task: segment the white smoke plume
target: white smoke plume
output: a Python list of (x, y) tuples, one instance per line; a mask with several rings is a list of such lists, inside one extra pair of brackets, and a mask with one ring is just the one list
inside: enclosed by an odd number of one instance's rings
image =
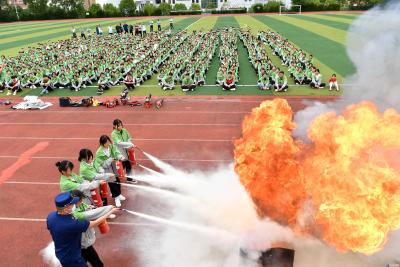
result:
[(295, 121), (299, 128), (295, 130), (295, 135), (305, 140), (307, 134), (306, 132), (312, 120), (317, 116), (328, 111), (334, 110), (338, 112), (345, 106), (365, 100), (369, 100), (375, 103), (380, 110), (391, 108), (397, 108), (400, 101), (400, 95), (398, 77), (400, 70), (400, 33), (399, 29), (400, 21), (400, 1), (394, 1), (384, 6), (379, 6), (374, 8), (360, 16), (354, 21), (349, 30), (347, 40), (347, 51), (349, 56), (356, 68), (356, 73), (346, 79), (346, 87), (341, 99), (332, 103), (324, 104), (316, 102), (312, 104), (307, 108), (298, 112), (295, 116)]
[[(225, 230), (233, 234), (237, 238), (224, 238), (216, 235), (214, 239), (208, 234), (167, 226), (160, 225), (156, 228), (142, 228), (129, 243), (140, 256), (140, 266), (145, 267), (188, 267), (260, 267), (256, 260), (259, 256), (259, 252), (277, 246), (296, 249), (295, 262), (295, 267), (338, 267), (384, 267), (380, 263), (384, 260), (353, 253), (340, 253), (320, 241), (310, 237), (299, 237), (290, 229), (268, 219), (259, 220), (252, 201), (240, 183), (238, 176), (234, 173), (234, 165), (225, 166), (211, 172), (185, 172), (178, 169), (172, 170), (172, 166), (168, 165), (169, 174), (157, 177), (152, 174), (148, 177), (140, 174), (138, 178), (145, 180), (155, 186), (167, 186), (195, 199), (202, 206), (194, 205), (190, 207), (181, 204), (179, 199), (169, 198), (165, 201), (161, 199), (158, 207), (144, 207), (140, 212), (162, 217), (166, 216), (165, 210), (169, 210), (167, 219), (174, 221), (214, 227)], [(240, 248), (249, 251), (249, 258), (241, 257)], [(186, 180), (181, 184), (175, 182)]]
[(43, 262), (48, 266), (53, 267), (61, 267), (61, 265), (55, 254), (55, 249), (54, 242), (50, 242), (48, 245), (39, 252), (40, 256), (43, 258)]

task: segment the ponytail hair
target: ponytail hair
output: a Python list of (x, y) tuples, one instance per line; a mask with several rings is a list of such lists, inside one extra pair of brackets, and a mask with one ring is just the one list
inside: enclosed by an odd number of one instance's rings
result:
[(72, 171), (74, 167), (74, 165), (71, 161), (65, 160), (57, 162), (56, 162), (55, 166), (57, 167), (60, 173), (66, 172), (69, 168)]
[(81, 162), (83, 160), (88, 160), (93, 158), (93, 154), (91, 150), (89, 149), (84, 149), (86, 148), (82, 149), (81, 149), (79, 153), (78, 161)]

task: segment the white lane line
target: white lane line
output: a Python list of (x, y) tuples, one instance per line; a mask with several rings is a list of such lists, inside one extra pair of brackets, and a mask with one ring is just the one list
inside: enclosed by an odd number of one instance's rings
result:
[[(233, 160), (231, 159), (181, 159), (177, 158), (179, 159), (159, 159), (163, 161), (176, 162), (174, 161), (181, 162), (230, 162)], [(73, 160), (77, 158), (76, 156), (35, 156), (30, 158), (35, 159), (73, 159)], [(15, 155), (0, 155), (0, 158), (18, 158), (20, 157), (19, 155), (13, 156)], [(141, 161), (151, 161), (151, 160), (144, 158), (139, 158), (136, 160)]]
[[(5, 122), (1, 122), (0, 125), (82, 125), (103, 126), (110, 126), (110, 123), (104, 123), (82, 122)], [(181, 126), (185, 127), (190, 126), (211, 126), (236, 127), (241, 126), (241, 124), (226, 124), (222, 123), (210, 124), (205, 123), (201, 124), (202, 123), (196, 124), (177, 124), (169, 123), (171, 124), (166, 123), (162, 124), (140, 123), (124, 123), (124, 126), (141, 126), (145, 127), (150, 126), (166, 126), (164, 127), (173, 126), (179, 127)]]
[[(22, 137), (10, 136), (8, 137), (0, 136), (0, 139), (10, 140), (97, 140), (100, 138), (96, 137), (86, 137), (88, 138), (82, 137)], [(166, 141), (171, 142), (169, 141), (188, 142), (232, 142), (236, 138), (232, 137), (232, 139), (146, 139), (134, 138), (135, 142), (138, 141)]]
[[(0, 217), (0, 221), (10, 221), (14, 222), (16, 221), (25, 222), (46, 222), (46, 219), (40, 218), (32, 218), (14, 217)], [(134, 226), (156, 226), (161, 224), (142, 223), (126, 222), (113, 222), (108, 220), (107, 222), (112, 225)]]

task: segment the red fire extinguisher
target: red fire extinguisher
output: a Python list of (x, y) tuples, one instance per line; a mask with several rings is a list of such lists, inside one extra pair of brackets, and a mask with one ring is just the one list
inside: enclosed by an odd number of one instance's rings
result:
[(109, 196), (109, 190), (107, 182), (102, 183), (100, 185), (101, 197), (104, 198), (108, 198)]
[(103, 205), (99, 190), (98, 188), (91, 190), (91, 196), (94, 203), (97, 207), (102, 207)]
[(122, 161), (117, 161), (116, 163), (116, 167), (119, 178), (121, 182), (124, 182), (126, 178), (125, 173), (123, 166)]
[(101, 234), (105, 234), (109, 232), (110, 230), (110, 228), (107, 222), (108, 221), (105, 221), (98, 226)]
[(126, 150), (128, 151), (128, 157), (130, 162), (132, 165), (136, 165), (137, 163), (135, 157), (135, 152), (134, 148), (130, 148)]

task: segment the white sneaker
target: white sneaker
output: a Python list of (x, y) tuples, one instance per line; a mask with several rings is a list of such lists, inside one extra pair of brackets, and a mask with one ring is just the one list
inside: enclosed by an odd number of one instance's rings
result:
[(111, 219), (115, 219), (117, 216), (115, 214), (111, 214), (111, 216), (110, 214), (108, 218)]
[(8, 96), (11, 95), (11, 91), (8, 91), (6, 95)]
[(125, 198), (121, 193), (118, 197), (120, 201), (125, 201), (126, 200), (126, 196)]
[(13, 93), (14, 97), (17, 93), (17, 91), (14, 91)]
[(121, 207), (121, 201), (119, 197), (116, 197), (115, 200), (115, 206), (117, 207)]

